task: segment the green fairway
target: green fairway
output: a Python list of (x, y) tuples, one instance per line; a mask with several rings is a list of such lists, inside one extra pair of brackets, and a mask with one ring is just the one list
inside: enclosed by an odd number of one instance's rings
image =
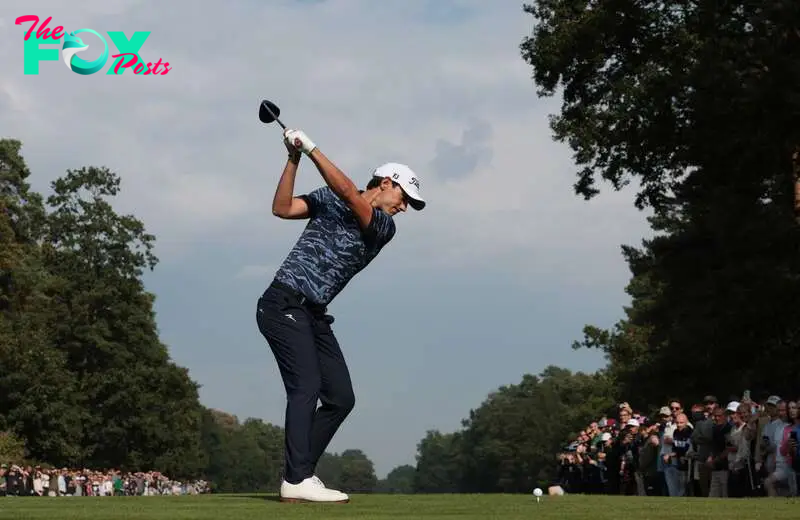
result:
[(317, 505), (313, 504), (285, 504), (278, 502), (274, 496), (254, 495), (207, 495), (191, 497), (126, 497), (10, 498), (0, 499), (0, 518), (18, 520), (108, 520), (112, 519), (175, 520), (204, 519), (212, 520), (285, 519), (387, 519), (392, 518), (425, 519), (553, 519), (565, 518), (598, 520), (628, 518), (645, 520), (690, 518), (694, 520), (713, 519), (727, 520), (731, 518), (780, 520), (800, 518), (800, 501), (784, 499), (754, 499), (744, 500), (722, 499), (682, 499), (631, 497), (544, 497), (539, 505), (531, 495), (354, 495), (350, 504)]

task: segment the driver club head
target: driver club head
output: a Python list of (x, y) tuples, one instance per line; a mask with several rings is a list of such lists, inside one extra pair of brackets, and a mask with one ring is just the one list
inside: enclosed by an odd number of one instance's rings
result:
[(280, 111), (279, 107), (270, 101), (268, 100), (261, 100), (259, 111), (259, 118), (262, 123), (268, 124), (276, 121), (285, 131), (286, 127), (279, 119)]

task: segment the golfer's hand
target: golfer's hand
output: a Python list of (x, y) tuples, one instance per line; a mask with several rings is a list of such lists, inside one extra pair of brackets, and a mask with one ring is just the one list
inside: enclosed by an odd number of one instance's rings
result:
[(286, 147), (289, 154), (289, 158), (292, 162), (297, 163), (300, 159), (302, 155), (302, 152), (292, 144), (291, 144), (287, 138), (285, 138), (284, 143)]
[(296, 148), (308, 155), (317, 147), (306, 134), (301, 130), (286, 129), (283, 136)]

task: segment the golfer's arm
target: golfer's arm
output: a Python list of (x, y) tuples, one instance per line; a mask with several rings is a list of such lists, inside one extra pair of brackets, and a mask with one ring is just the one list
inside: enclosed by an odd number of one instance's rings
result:
[(276, 216), (285, 219), (301, 219), (309, 217), (309, 207), (305, 200), (293, 196), (294, 186), (298, 163), (290, 158), (287, 162), (284, 168), (274, 195), (272, 206), (272, 213)]
[(372, 217), (372, 207), (361, 195), (357, 186), (316, 147), (309, 156), (319, 171), (326, 183), (337, 196), (344, 201), (354, 213), (362, 229), (366, 229), (370, 224)]

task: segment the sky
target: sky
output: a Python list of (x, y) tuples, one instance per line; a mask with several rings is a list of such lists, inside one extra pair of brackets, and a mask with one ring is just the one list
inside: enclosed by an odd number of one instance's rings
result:
[[(256, 303), (305, 224), (272, 217), (270, 204), (286, 155), (279, 126), (261, 124), (256, 116), (261, 99), (275, 101), (287, 126), (304, 130), (320, 149), (362, 187), (375, 166), (390, 161), (406, 163), (417, 172), (428, 207), (396, 216), (397, 235), (374, 262), (351, 282), (329, 308), (355, 386), (356, 407), (329, 447), (332, 453), (358, 447), (373, 460), (379, 478), (399, 464), (415, 464), (416, 445), (430, 428), (450, 433), (498, 386), (519, 382), (525, 373), (537, 374), (550, 364), (587, 372), (605, 365), (601, 353), (570, 349), (586, 324), (608, 327), (621, 318), (629, 272), (620, 253), (620, 244), (636, 245), (649, 233), (644, 214), (634, 209), (632, 188), (616, 193), (607, 184), (599, 197), (587, 202), (572, 192), (577, 172), (568, 145), (554, 142), (547, 117), (560, 109), (560, 99), (538, 98), (530, 67), (522, 60), (518, 47), (535, 25), (519, 1), (384, 0), (238, 0), (218, 1), (84, 0), (80, 2), (4, 0), (0, 28), (5, 44), (1, 47), (0, 136), (21, 139), (35, 189), (49, 194), (49, 183), (70, 168), (107, 165), (122, 177), (122, 192), (114, 204), (119, 212), (135, 214), (157, 238), (158, 267), (144, 278), (148, 290), (155, 294), (158, 329), (175, 362), (190, 369), (204, 405), (282, 425), (286, 398), (274, 359), (256, 324)], [(23, 74), (23, 37), (30, 25), (15, 26), (16, 16), (54, 17), (48, 27), (90, 28), (105, 36), (108, 31), (152, 31), (139, 52), (144, 60), (170, 62), (167, 75), (137, 75), (75, 74), (60, 61), (41, 61), (38, 75)], [(297, 172), (296, 193), (304, 193), (325, 183), (307, 159)], [(103, 46), (98, 37), (83, 33), (85, 61), (99, 57)]]

